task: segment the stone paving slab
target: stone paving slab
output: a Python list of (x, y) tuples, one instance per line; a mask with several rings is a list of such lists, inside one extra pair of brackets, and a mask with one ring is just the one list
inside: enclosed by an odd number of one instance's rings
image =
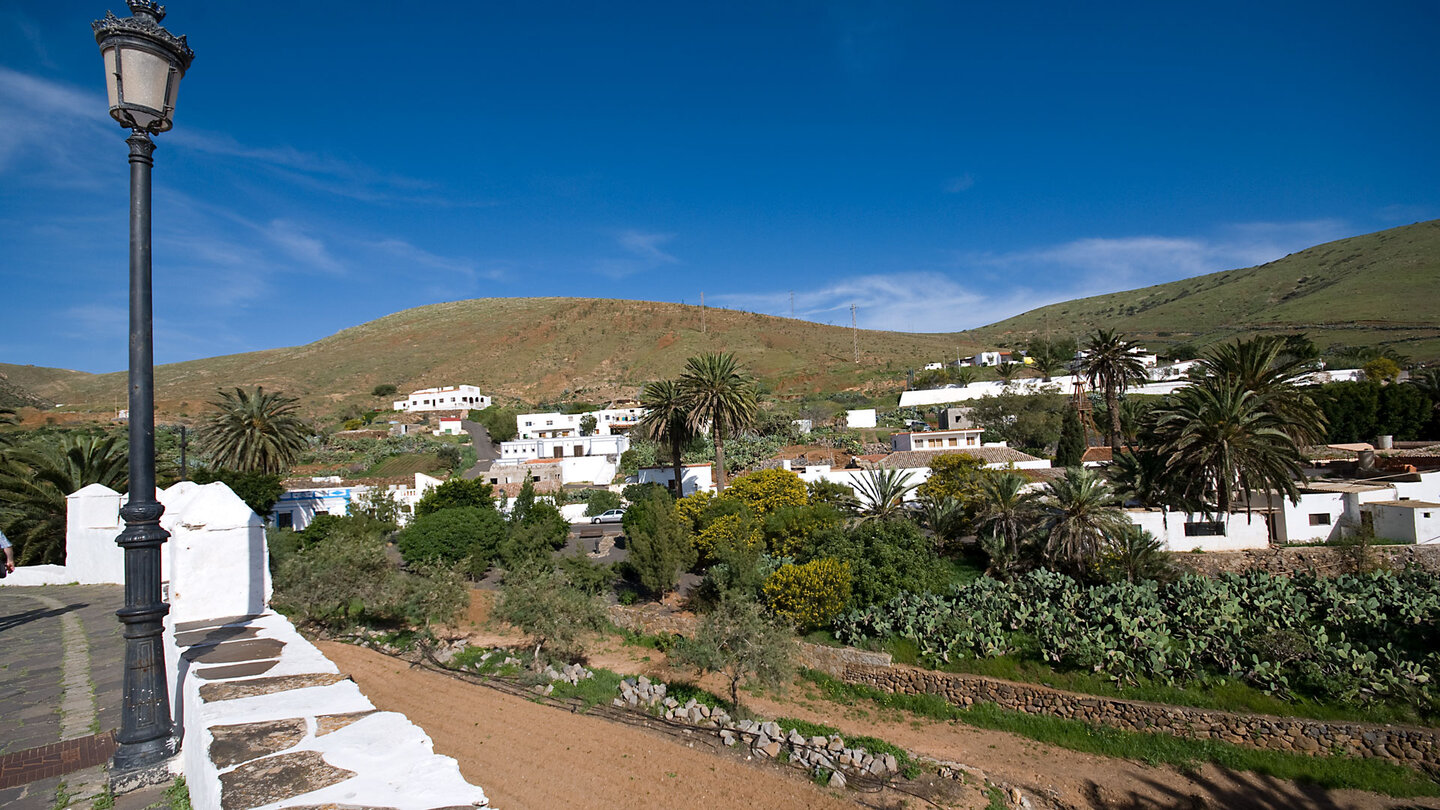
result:
[[(6, 769), (13, 775), (27, 772), (30, 781), (0, 788), (0, 806), (10, 810), (46, 810), (56, 806), (56, 790), (64, 783), (71, 796), (92, 795), (104, 784), (103, 771), (89, 761), (100, 756), (96, 745), (118, 727), (122, 692), (124, 643), (115, 611), (123, 606), (123, 588), (117, 585), (0, 587), (0, 697), (0, 756), (12, 763), (46, 761), (48, 755), (59, 755), (67, 771), (62, 775), (36, 769), (28, 772)], [(66, 682), (66, 632), (79, 643), (69, 646), (71, 681)], [(60, 745), (65, 736), (73, 738), (69, 745)]]

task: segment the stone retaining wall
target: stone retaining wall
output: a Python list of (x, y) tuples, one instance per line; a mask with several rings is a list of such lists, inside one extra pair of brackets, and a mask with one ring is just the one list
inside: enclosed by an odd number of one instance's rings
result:
[[(1174, 553), (1175, 561), (1204, 575), (1214, 576), (1220, 573), (1236, 573), (1248, 570), (1257, 570), (1272, 574), (1288, 576), (1298, 572), (1313, 571), (1322, 574), (1335, 574), (1348, 570), (1347, 549), (1319, 546), (1295, 546), (1232, 552)], [(1440, 575), (1440, 545), (1377, 545), (1370, 548), (1377, 557), (1397, 569), (1413, 565)]]
[(970, 675), (923, 670), (905, 666), (879, 666), (847, 662), (841, 679), (898, 694), (937, 694), (958, 707), (990, 701), (1005, 709), (1079, 720), (1139, 732), (1161, 732), (1198, 739), (1211, 739), (1257, 748), (1311, 754), (1333, 754), (1386, 759), (1436, 772), (1440, 767), (1440, 734), (1434, 729), (1250, 715), (1075, 694), (1049, 688)]

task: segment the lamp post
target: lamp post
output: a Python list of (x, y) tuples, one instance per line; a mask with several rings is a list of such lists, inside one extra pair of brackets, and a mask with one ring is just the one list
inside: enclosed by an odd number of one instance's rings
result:
[(160, 26), (166, 10), (152, 0), (126, 0), (132, 16), (121, 19), (110, 13), (92, 25), (106, 69), (110, 115), (131, 133), (126, 142), (130, 145), (129, 364), (129, 502), (120, 510), (126, 525), (116, 541), (124, 550), (125, 606), (117, 612), (126, 643), (121, 726), (113, 762), (115, 779), (123, 781), (128, 773), (139, 776), (139, 784), (150, 780), (140, 775), (165, 762), (178, 751), (179, 740), (171, 718), (164, 651), (162, 643), (163, 621), (170, 608), (161, 595), (161, 547), (169, 534), (158, 524), (164, 508), (155, 498), (153, 361), (151, 278), (151, 173), (154, 144), (149, 135), (169, 130), (179, 82), (195, 55), (184, 41)]

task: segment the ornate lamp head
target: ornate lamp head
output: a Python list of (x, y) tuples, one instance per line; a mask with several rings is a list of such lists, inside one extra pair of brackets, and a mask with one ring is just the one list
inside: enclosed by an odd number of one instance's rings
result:
[(165, 8), (152, 0), (126, 0), (132, 16), (119, 19), (111, 13), (91, 24), (105, 64), (111, 117), (123, 126), (139, 131), (158, 133), (170, 130), (179, 83), (195, 56), (183, 36), (176, 37), (158, 23), (165, 17)]

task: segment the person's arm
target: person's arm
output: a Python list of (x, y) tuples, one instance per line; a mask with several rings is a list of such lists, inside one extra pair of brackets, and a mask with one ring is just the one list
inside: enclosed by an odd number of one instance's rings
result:
[(13, 554), (13, 550), (11, 546), (7, 545), (4, 547), (5, 563), (7, 573), (13, 573), (15, 569)]

